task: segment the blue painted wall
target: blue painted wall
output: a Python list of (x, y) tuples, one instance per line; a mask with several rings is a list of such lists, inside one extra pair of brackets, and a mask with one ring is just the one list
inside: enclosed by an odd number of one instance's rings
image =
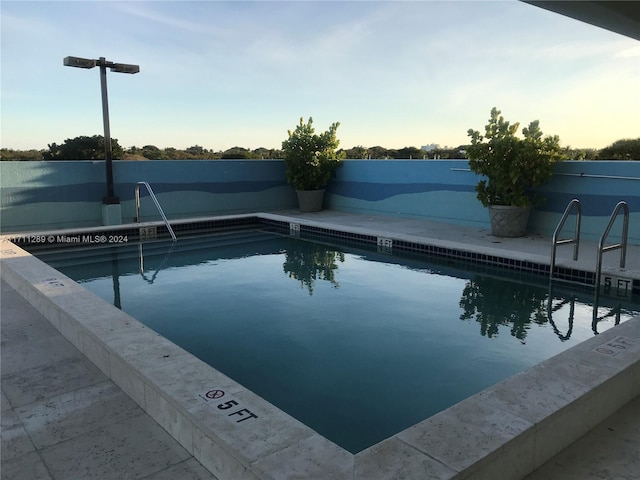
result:
[[(121, 198), (123, 222), (131, 222), (135, 216), (134, 187), (137, 181), (149, 181), (169, 219), (176, 218), (291, 209), (297, 206), (295, 192), (284, 181), (284, 164), (278, 160), (242, 160), (184, 161), (114, 161), (114, 179), (116, 194)], [(478, 179), (468, 168), (467, 160), (346, 160), (328, 189), (325, 206), (331, 209), (369, 214), (405, 216), (488, 228), (488, 213), (477, 200), (474, 187)], [(78, 226), (95, 226), (101, 224), (101, 199), (106, 194), (104, 162), (75, 161), (71, 162), (0, 162), (0, 226), (4, 232)], [(640, 162), (594, 161), (570, 161), (558, 164), (553, 179), (540, 190), (547, 198), (545, 204), (533, 212), (529, 226), (530, 232), (550, 236), (571, 198), (579, 198), (583, 205), (583, 238), (599, 239), (617, 202), (624, 199), (631, 209), (630, 242), (640, 245)], [(142, 219), (160, 219), (151, 201), (143, 190), (142, 203)], [(614, 241), (621, 228), (615, 224), (611, 237)], [(566, 228), (573, 228), (570, 220)]]
[(476, 199), (474, 187), (477, 182), (477, 176), (468, 170), (467, 160), (347, 160), (338, 171), (336, 179), (330, 185), (327, 206), (332, 209), (375, 214), (388, 214), (423, 218), (452, 223), (486, 225), (488, 221), (486, 211)]
[[(260, 160), (218, 160), (214, 161), (118, 161), (113, 164), (115, 194), (121, 199), (123, 223), (132, 222), (135, 216), (134, 192), (137, 181), (145, 181), (150, 184), (168, 218), (220, 215), (261, 211), (271, 211), (297, 207), (295, 192), (284, 182), (284, 166), (282, 161)], [(102, 199), (106, 192), (105, 162), (81, 161), (57, 162), (0, 162), (0, 183), (2, 187), (0, 198), (0, 226), (4, 232), (69, 227), (99, 226), (102, 220)], [(143, 186), (141, 190), (141, 219), (146, 220), (160, 220), (159, 215)]]
[[(329, 187), (330, 195), (325, 206), (337, 210), (373, 214), (385, 214), (423, 218), (438, 221), (489, 228), (488, 212), (476, 198), (475, 186), (479, 178), (470, 171), (467, 160), (347, 160), (339, 170), (336, 179)], [(617, 203), (622, 200), (626, 201), (631, 212), (629, 238), (630, 243), (640, 244), (640, 162), (620, 161), (568, 161), (557, 164), (552, 180), (539, 190), (546, 198), (545, 203), (532, 212), (528, 231), (551, 237), (568, 203), (575, 197), (582, 202), (583, 215), (581, 234), (584, 239), (599, 240)], [(611, 230), (610, 240), (616, 241), (621, 231), (621, 218)], [(566, 223), (566, 236), (570, 236), (575, 222), (571, 220)]]
[[(599, 240), (607, 225), (614, 208), (619, 201), (625, 201), (630, 209), (629, 243), (640, 244), (640, 161), (569, 161), (556, 164), (554, 177), (548, 184), (540, 188), (540, 192), (544, 194), (548, 201), (533, 213), (529, 226), (532, 229), (551, 236), (567, 205), (574, 198), (578, 198), (582, 205), (583, 218), (582, 223), (582, 235), (586, 238)], [(621, 215), (611, 229), (610, 240), (617, 241), (622, 230)], [(566, 222), (567, 227), (572, 227), (573, 223)]]

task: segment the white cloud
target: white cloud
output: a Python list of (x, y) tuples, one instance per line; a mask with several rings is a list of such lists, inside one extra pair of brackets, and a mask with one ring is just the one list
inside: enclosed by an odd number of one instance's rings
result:
[(171, 28), (183, 30), (190, 33), (198, 33), (208, 35), (218, 30), (217, 26), (201, 21), (194, 21), (179, 17), (174, 14), (165, 14), (158, 11), (158, 7), (163, 8), (162, 2), (114, 2), (110, 4), (118, 14), (123, 14), (133, 16), (138, 18), (138, 22), (152, 22), (161, 26), (161, 28)]

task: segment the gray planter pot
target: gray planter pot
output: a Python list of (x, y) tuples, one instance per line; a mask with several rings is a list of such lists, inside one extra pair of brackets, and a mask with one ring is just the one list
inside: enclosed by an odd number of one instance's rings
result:
[(319, 190), (296, 190), (298, 198), (299, 207), (302, 212), (314, 212), (321, 211), (323, 208), (324, 189)]
[(520, 237), (525, 236), (531, 207), (522, 207), (498, 205), (489, 205), (489, 211), (492, 234), (499, 237)]

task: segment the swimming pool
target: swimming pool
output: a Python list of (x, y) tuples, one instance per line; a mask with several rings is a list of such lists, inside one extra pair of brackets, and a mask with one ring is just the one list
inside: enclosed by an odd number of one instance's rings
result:
[(177, 244), (157, 242), (89, 250), (77, 248), (64, 252), (40, 253), (42, 259), (155, 330), (351, 452), (357, 452), (489, 386), (563, 350), (639, 312), (635, 306), (600, 305), (602, 320), (593, 323), (590, 291), (554, 290), (550, 321), (548, 284), (524, 275), (500, 277), (494, 269), (462, 268), (460, 264), (419, 257), (404, 258), (354, 245), (336, 245), (257, 230), (181, 239)]

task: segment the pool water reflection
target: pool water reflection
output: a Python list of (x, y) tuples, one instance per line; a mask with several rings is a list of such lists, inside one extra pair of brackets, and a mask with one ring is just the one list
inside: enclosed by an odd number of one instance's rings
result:
[(612, 303), (604, 308), (617, 310), (617, 315), (602, 315), (600, 322), (592, 322), (592, 293), (558, 287), (550, 297), (549, 285), (531, 277), (463, 267), (459, 264), (416, 258), (401, 258), (357, 247), (335, 245), (257, 231), (182, 239), (173, 247), (165, 242), (62, 253), (36, 254), (51, 265), (312, 428), (354, 454), (498, 382), (564, 350), (601, 331), (640, 312), (637, 306)]

